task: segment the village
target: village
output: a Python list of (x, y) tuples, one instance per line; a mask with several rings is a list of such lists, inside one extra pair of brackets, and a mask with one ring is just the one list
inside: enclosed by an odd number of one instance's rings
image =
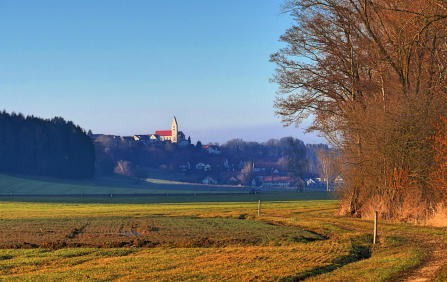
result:
[[(110, 173), (139, 178), (151, 178), (163, 176), (171, 180), (212, 185), (222, 185), (245, 186), (251, 189), (268, 191), (273, 190), (319, 191), (333, 190), (344, 183), (340, 176), (334, 176), (328, 180), (320, 176), (320, 167), (316, 153), (317, 149), (312, 149), (313, 145), (304, 145), (301, 141), (297, 141), (305, 152), (297, 158), (302, 159), (302, 166), (299, 171), (291, 171), (287, 157), (290, 139), (272, 140), (266, 143), (248, 142), (241, 140), (231, 140), (225, 144), (202, 144), (199, 140), (196, 145), (191, 143), (191, 137), (186, 138), (185, 134), (179, 130), (177, 119), (174, 115), (170, 130), (157, 130), (153, 133), (128, 136), (123, 136), (96, 134), (88, 133), (96, 148), (98, 161), (97, 162), (98, 170), (103, 170), (102, 164), (107, 163)], [(319, 144), (324, 149), (328, 149), (324, 145)]]

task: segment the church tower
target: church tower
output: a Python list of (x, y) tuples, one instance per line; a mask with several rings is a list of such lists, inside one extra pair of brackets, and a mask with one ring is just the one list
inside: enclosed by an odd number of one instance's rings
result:
[(177, 143), (178, 141), (178, 126), (175, 116), (174, 116), (171, 127), (171, 142), (173, 143)]

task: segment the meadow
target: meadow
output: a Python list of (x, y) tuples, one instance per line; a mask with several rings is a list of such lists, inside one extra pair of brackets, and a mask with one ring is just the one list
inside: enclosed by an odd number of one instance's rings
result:
[(134, 180), (124, 177), (111, 177), (98, 179), (94, 181), (64, 180), (49, 178), (37, 177), (35, 178), (0, 174), (0, 196), (43, 195), (49, 196), (56, 195), (63, 195), (61, 196), (73, 195), (136, 194), (185, 194), (204, 193), (208, 194), (213, 193), (245, 193), (249, 190), (244, 187), (217, 185), (205, 185), (179, 182), (162, 179), (157, 179), (149, 178), (145, 180)]
[(296, 281), (305, 279), (320, 281), (346, 280), (379, 281), (400, 278), (426, 260), (430, 254), (424, 241), (436, 240), (442, 248), (446, 238), (445, 229), (385, 222), (380, 225), (380, 242), (373, 247), (371, 238), (372, 222), (363, 220), (335, 216), (337, 202), (333, 200), (305, 200), (301, 201), (262, 201), (261, 216), (257, 216), (257, 202), (160, 203), (139, 204), (125, 203), (82, 203), (0, 202), (0, 245), (0, 279), (17, 280), (86, 280), (90, 279), (107, 280), (113, 279), (120, 280), (150, 279), (165, 280), (279, 280)]
[[(287, 193), (188, 194), (173, 196), (128, 197), (35, 197), (0, 196), (0, 280), (52, 281), (62, 279), (71, 281), (88, 280), (267, 280), (296, 281), (377, 281), (414, 279), (424, 276), (442, 281), (447, 275), (445, 260), (446, 229), (383, 221), (379, 224), (379, 243), (372, 245), (373, 221), (336, 216), (337, 204), (333, 194), (323, 193)], [(45, 181), (27, 180), (32, 187)], [(257, 201), (261, 199), (261, 213), (258, 217)], [(436, 269), (422, 271), (436, 262)], [(52, 187), (57, 187), (57, 182), (49, 182)], [(12, 178), (2, 178), (17, 184)], [(68, 184), (82, 186), (78, 183)]]

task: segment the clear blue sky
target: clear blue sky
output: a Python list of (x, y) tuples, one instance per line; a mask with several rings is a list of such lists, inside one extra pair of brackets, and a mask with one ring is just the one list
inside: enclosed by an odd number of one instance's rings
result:
[(177, 116), (180, 129), (195, 140), (206, 142), (222, 142), (235, 137), (259, 141), (292, 135), (310, 142), (322, 141), (312, 135), (303, 136), (302, 131), (293, 127), (283, 129), (272, 107), (277, 86), (269, 82), (275, 67), (268, 59), (281, 45), (278, 41), (279, 37), (291, 24), (290, 16), (280, 13), (281, 0), (171, 0), (157, 1), (146, 0), (118, 1), (112, 0), (40, 1), (2, 0), (0, 4), (0, 87), (1, 109), (46, 117), (61, 116), (97, 133), (125, 135), (151, 133), (158, 129), (169, 129), (173, 114)]

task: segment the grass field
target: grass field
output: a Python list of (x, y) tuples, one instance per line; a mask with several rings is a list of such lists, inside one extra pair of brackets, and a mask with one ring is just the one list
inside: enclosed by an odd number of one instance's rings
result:
[(123, 203), (118, 200), (110, 203), (71, 203), (66, 199), (66, 203), (19, 201), (0, 202), (0, 278), (10, 280), (132, 280), (141, 279), (150, 280), (273, 280), (296, 281), (305, 279), (319, 281), (381, 281), (399, 277), (406, 271), (423, 262), (427, 254), (420, 240), (433, 239), (444, 245), (446, 237), (445, 229), (416, 226), (398, 223), (384, 223), (380, 225), (380, 243), (374, 247), (371, 243), (372, 222), (363, 220), (335, 216), (336, 200), (310, 200), (311, 195), (307, 194), (305, 200), (262, 201), (261, 216), (257, 216), (257, 200), (222, 202), (145, 203), (136, 200), (132, 203)]
[[(379, 244), (372, 245), (372, 221), (336, 216), (337, 203), (333, 194), (323, 192), (297, 193), (293, 192), (250, 194), (240, 188), (197, 186), (153, 180), (145, 184), (134, 184), (124, 179), (104, 180), (100, 182), (70, 182), (51, 179), (35, 179), (0, 175), (0, 280), (121, 280), (219, 280), (346, 281), (376, 281), (404, 279), (409, 271), (425, 263), (429, 258), (434, 246), (445, 250), (447, 229), (415, 226), (401, 223), (383, 222), (379, 229)], [(440, 282), (446, 277), (446, 264), (437, 276)], [(257, 201), (262, 200), (261, 215), (257, 215)], [(145, 197), (129, 195), (136, 194), (160, 194)], [(110, 193), (128, 195), (120, 197), (108, 197)], [(231, 193), (215, 193), (223, 191)]]
[(156, 179), (149, 179), (146, 181), (139, 181), (116, 177), (100, 179), (95, 181), (72, 181), (53, 179), (23, 177), (19, 177), (0, 174), (0, 196), (31, 194), (46, 195), (58, 194), (63, 195), (71, 194), (82, 195), (107, 194), (161, 194), (165, 193), (178, 194), (219, 193), (247, 193), (250, 189), (242, 187), (234, 187), (214, 185), (189, 184), (179, 182)]

